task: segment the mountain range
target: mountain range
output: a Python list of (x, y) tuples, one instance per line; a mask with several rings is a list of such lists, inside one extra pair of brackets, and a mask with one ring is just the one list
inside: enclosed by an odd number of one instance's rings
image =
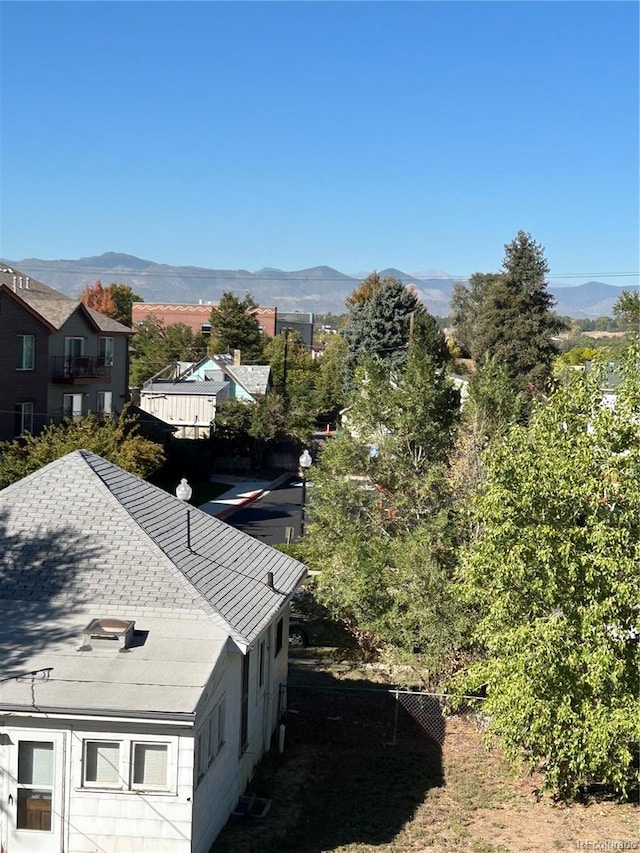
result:
[[(265, 268), (255, 272), (160, 264), (127, 254), (108, 252), (101, 255), (71, 260), (45, 260), (34, 258), (5, 262), (23, 272), (71, 296), (78, 296), (87, 284), (94, 284), (99, 278), (104, 285), (117, 282), (129, 285), (147, 302), (196, 303), (200, 301), (216, 303), (225, 291), (230, 291), (242, 298), (249, 292), (262, 307), (276, 307), (282, 312), (303, 312), (343, 314), (346, 310), (344, 300), (358, 285), (368, 273), (345, 274), (328, 266), (318, 266), (296, 271)], [(559, 314), (579, 318), (593, 318), (612, 315), (613, 305), (624, 288), (595, 281), (568, 287), (549, 282), (548, 289), (556, 299), (555, 309)], [(454, 283), (459, 280), (440, 270), (430, 269), (415, 273), (406, 273), (393, 267), (378, 271), (382, 278), (391, 276), (414, 286), (419, 297), (433, 315), (448, 316), (450, 309), (450, 299)]]

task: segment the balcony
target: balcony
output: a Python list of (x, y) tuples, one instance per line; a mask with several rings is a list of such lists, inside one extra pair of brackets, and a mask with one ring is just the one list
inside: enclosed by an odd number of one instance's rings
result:
[(65, 356), (53, 358), (53, 381), (57, 383), (72, 384), (86, 384), (96, 382), (109, 382), (111, 378), (111, 361), (103, 356)]

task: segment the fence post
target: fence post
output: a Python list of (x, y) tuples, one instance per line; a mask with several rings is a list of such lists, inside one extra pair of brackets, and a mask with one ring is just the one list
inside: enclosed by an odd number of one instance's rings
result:
[(394, 726), (393, 737), (391, 746), (397, 746), (397, 729), (398, 725), (399, 701), (399, 691), (396, 687), (395, 694), (395, 699)]

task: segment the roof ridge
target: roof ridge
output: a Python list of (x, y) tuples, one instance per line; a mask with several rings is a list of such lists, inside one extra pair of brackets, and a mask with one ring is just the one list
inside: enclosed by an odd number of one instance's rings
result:
[[(155, 551), (159, 553), (170, 568), (175, 578), (183, 588), (191, 593), (196, 592), (202, 611), (222, 621), (232, 636), (240, 638), (243, 643), (247, 643), (246, 638), (241, 636), (213, 606), (205, 596), (175, 563), (158, 542), (156, 542), (128, 508), (117, 498), (100, 473), (91, 463), (92, 459), (99, 460), (100, 464), (106, 463), (115, 467), (119, 467), (91, 451), (83, 449), (72, 453), (78, 453), (91, 472), (99, 482), (101, 489), (108, 493), (111, 503), (127, 516), (130, 521), (144, 536)], [(121, 470), (126, 474), (138, 480), (151, 489), (156, 489), (171, 498), (170, 494), (128, 471)], [(181, 500), (179, 505), (183, 506)]]

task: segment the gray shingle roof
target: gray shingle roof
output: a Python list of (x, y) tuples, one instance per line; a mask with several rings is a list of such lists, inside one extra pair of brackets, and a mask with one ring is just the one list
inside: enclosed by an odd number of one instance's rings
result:
[[(60, 328), (78, 308), (82, 304), (79, 300), (75, 300), (39, 281), (30, 277), (0, 261), (0, 284), (4, 284), (18, 297), (44, 318), (47, 322), (56, 329)], [(133, 330), (114, 320), (92, 309), (87, 308), (90, 317), (100, 331), (133, 334)]]
[(224, 369), (226, 373), (249, 393), (252, 395), (265, 395), (268, 389), (271, 373), (271, 367), (268, 365), (241, 365), (237, 366), (225, 365)]
[[(250, 645), (271, 620), (307, 572), (304, 565), (170, 495), (88, 451), (72, 452), (0, 492), (0, 526), (5, 527), (0, 538), (0, 600), (68, 602), (69, 606), (82, 607), (99, 603), (103, 608), (145, 606), (167, 607), (175, 613), (203, 611), (241, 645)], [(266, 584), (268, 571), (273, 573), (274, 590)]]

